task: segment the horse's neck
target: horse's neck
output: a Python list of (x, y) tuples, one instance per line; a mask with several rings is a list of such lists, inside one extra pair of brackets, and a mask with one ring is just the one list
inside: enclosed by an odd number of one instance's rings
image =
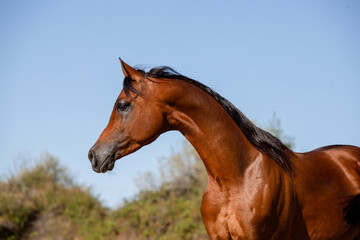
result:
[(230, 116), (216, 100), (208, 94), (199, 89), (190, 89), (173, 108), (171, 106), (171, 112), (168, 116), (169, 123), (174, 129), (178, 130), (185, 136), (198, 152), (203, 161), (210, 178), (216, 179), (220, 178), (224, 181), (231, 179), (242, 177), (245, 171), (260, 153), (251, 145), (235, 122)]

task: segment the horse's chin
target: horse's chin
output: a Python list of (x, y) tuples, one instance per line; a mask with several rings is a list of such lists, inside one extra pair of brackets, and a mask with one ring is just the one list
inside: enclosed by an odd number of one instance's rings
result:
[(113, 154), (108, 156), (100, 165), (100, 167), (93, 167), (93, 170), (97, 173), (105, 173), (108, 171), (109, 171), (113, 170), (116, 161), (136, 151), (140, 148), (141, 148), (141, 145), (133, 145), (124, 149), (119, 149), (114, 153)]
[(128, 154), (121, 153), (121, 151), (118, 151), (112, 155), (107, 157), (104, 162), (103, 162), (98, 170), (99, 171), (95, 171), (95, 168), (94, 170), (95, 172), (100, 173), (106, 173), (108, 171), (112, 171), (115, 165), (115, 162), (123, 157)]
[(112, 171), (115, 165), (115, 160), (111, 162), (108, 164), (108, 169), (106, 170), (111, 171)]
[(109, 156), (101, 163), (100, 167), (94, 168), (93, 166), (93, 170), (98, 173), (107, 173), (105, 172), (109, 171), (113, 170), (115, 164), (116, 158), (115, 160), (114, 156)]

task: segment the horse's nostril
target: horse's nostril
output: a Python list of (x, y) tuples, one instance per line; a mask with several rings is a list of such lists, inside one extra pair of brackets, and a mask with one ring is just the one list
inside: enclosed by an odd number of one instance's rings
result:
[(94, 161), (94, 155), (92, 151), (90, 150), (88, 154), (88, 157), (91, 163)]
[(88, 157), (90, 161), (91, 163), (93, 159), (93, 154), (91, 150), (88, 152)]
[(97, 162), (94, 155), (92, 151), (90, 150), (88, 154), (88, 157), (93, 167), (96, 167), (97, 166)]

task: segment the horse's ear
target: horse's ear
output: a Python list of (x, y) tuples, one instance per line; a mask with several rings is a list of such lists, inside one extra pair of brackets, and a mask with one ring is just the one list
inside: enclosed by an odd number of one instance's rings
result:
[(123, 59), (119, 58), (121, 65), (123, 73), (125, 77), (128, 77), (136, 81), (139, 81), (142, 77), (143, 79), (143, 74), (130, 66), (123, 61), (121, 60)]

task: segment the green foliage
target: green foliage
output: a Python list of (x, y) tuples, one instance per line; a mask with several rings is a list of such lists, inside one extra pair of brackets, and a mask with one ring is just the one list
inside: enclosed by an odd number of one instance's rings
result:
[[(56, 159), (50, 155), (45, 155), (41, 161), (31, 167), (23, 167), (15, 174), (0, 182), (0, 239), (13, 240), (21, 239), (26, 240), (64, 239), (91, 240), (103, 239), (176, 240), (208, 239), (202, 220), (200, 212), (201, 199), (207, 183), (207, 175), (202, 162), (193, 147), (186, 142), (181, 150), (173, 154), (169, 157), (160, 159), (159, 178), (150, 173), (142, 174), (137, 180), (140, 192), (133, 198), (125, 201), (123, 205), (115, 210), (109, 210), (102, 206), (98, 199), (90, 194), (90, 189), (76, 184), (65, 168), (61, 167)], [(284, 135), (280, 125), (280, 120), (274, 115), (266, 129), (290, 147), (294, 145), (293, 139)]]
[(23, 167), (18, 171), (17, 175), (12, 175), (5, 181), (0, 183), (0, 239), (52, 239), (56, 238), (65, 239), (70, 239), (76, 236), (79, 239), (102, 239), (103, 234), (110, 235), (111, 231), (115, 233), (114, 229), (111, 229), (114, 225), (109, 224), (107, 219), (109, 214), (108, 210), (103, 207), (98, 200), (89, 193), (89, 189), (79, 186), (74, 186), (71, 176), (68, 175), (66, 169), (59, 166), (58, 160), (47, 154), (39, 163), (32, 167)]
[(149, 173), (143, 175), (145, 180), (137, 179), (138, 182), (142, 182), (140, 192), (135, 198), (130, 201), (126, 201), (123, 206), (114, 213), (115, 219), (118, 219), (118, 224), (119, 228), (128, 230), (122, 234), (127, 238), (130, 231), (134, 239), (171, 239), (175, 240), (179, 239), (208, 239), (202, 221), (200, 210), (202, 195), (205, 189), (207, 181), (207, 176), (201, 161), (194, 149), (186, 142), (183, 148), (180, 152), (174, 154), (168, 158), (164, 158), (160, 160), (160, 164), (161, 182), (159, 187), (156, 187), (157, 184), (153, 182), (156, 178)]
[(291, 149), (294, 148), (295, 144), (294, 138), (284, 134), (284, 132), (282, 128), (281, 127), (281, 120), (278, 118), (277, 118), (275, 113), (274, 113), (271, 120), (269, 122), (265, 127), (265, 131), (266, 130), (282, 141), (285, 145)]

